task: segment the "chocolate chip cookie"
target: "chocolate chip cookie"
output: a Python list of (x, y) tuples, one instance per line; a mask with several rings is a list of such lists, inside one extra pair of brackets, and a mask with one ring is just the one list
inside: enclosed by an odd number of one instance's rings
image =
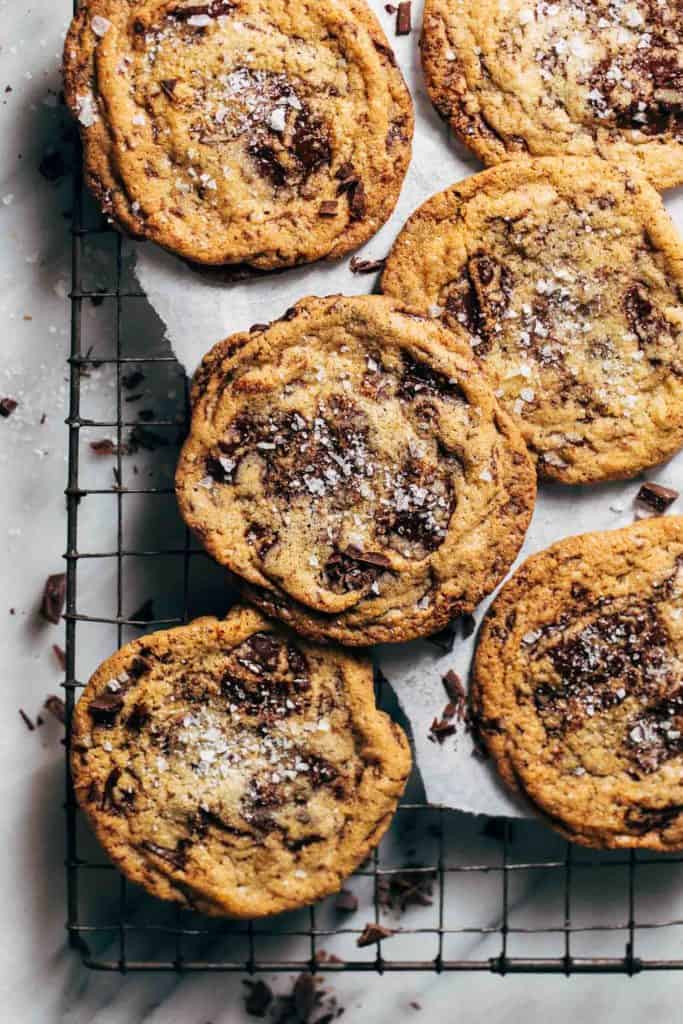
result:
[(596, 847), (641, 847), (663, 850), (683, 850), (683, 517), (647, 520), (617, 531), (589, 534), (564, 540), (527, 560), (501, 591), (484, 622), (475, 662), (473, 700), (482, 735), (506, 783), (525, 792), (553, 826), (573, 841)]
[(683, 182), (683, 12), (680, 4), (649, 0), (542, 0), (536, 4), (525, 0), (426, 0), (421, 55), (431, 100), (463, 142), (487, 164), (532, 156), (572, 154), (579, 156), (597, 155), (614, 161), (618, 166), (637, 165), (658, 188), (670, 187)]
[(428, 200), (408, 221), (389, 256), (382, 283), (383, 290), (430, 314), (469, 329), (474, 350), (488, 373), (500, 401), (519, 426), (543, 476), (572, 484), (628, 477), (667, 458), (683, 445), (683, 245), (655, 189), (637, 172), (623, 171), (602, 160), (566, 157), (503, 164), (465, 180)]
[(211, 555), (246, 583), (245, 596), (302, 633), (354, 645), (403, 640), (437, 631), (458, 614), (470, 610), (502, 579), (522, 543), (535, 499), (535, 473), (520, 434), (497, 404), (463, 337), (383, 296), (334, 297), (304, 299), (278, 322), (228, 339), (209, 353), (195, 380), (191, 430), (179, 462), (175, 484), (181, 513)]
[(400, 728), (374, 706), (372, 666), (342, 651), (303, 644), (287, 630), (268, 621), (253, 609), (234, 609), (225, 621), (204, 617), (187, 626), (146, 636), (124, 647), (95, 671), (74, 714), (71, 760), (76, 796), (108, 854), (127, 876), (159, 898), (173, 900), (208, 914), (252, 918), (298, 908), (334, 892), (385, 834), (412, 765), (407, 740)]
[(106, 212), (133, 236), (150, 239), (192, 261), (208, 265), (244, 263), (263, 270), (340, 256), (369, 239), (387, 219), (395, 204), (410, 157), (413, 122), (411, 99), (386, 39), (374, 16), (362, 0), (340, 0), (323, 4), (306, 0), (128, 0), (86, 0), (73, 22), (65, 43), (64, 65), (66, 100), (80, 123), (87, 181)]

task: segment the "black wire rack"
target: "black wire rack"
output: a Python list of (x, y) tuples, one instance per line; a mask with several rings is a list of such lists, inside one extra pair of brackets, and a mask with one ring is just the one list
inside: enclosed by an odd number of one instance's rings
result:
[[(140, 345), (136, 325), (147, 304), (126, 267), (123, 238), (90, 210), (77, 172), (73, 208), (69, 437), (66, 632), (66, 818), (69, 939), (87, 967), (107, 971), (243, 972), (338, 971), (482, 971), (498, 973), (626, 973), (683, 968), (679, 954), (683, 923), (683, 857), (592, 852), (566, 844), (539, 823), (476, 818), (426, 804), (414, 779), (387, 838), (347, 884), (359, 899), (356, 912), (339, 911), (333, 898), (301, 912), (255, 923), (211, 920), (154, 899), (126, 881), (106, 859), (89, 834), (73, 796), (68, 763), (71, 718), (78, 693), (95, 663), (88, 664), (78, 679), (83, 631), (97, 624), (108, 628), (110, 649), (99, 649), (98, 661), (139, 631), (177, 625), (206, 610), (208, 559), (192, 543), (175, 510), (172, 485), (130, 471), (126, 445), (128, 431), (141, 427), (128, 388), (131, 373), (160, 376), (165, 390), (170, 372), (184, 383), (174, 392), (168, 414), (145, 417), (144, 430), (167, 430), (174, 436), (164, 453), (171, 462), (188, 413), (187, 391), (180, 368), (169, 351), (151, 353)], [(161, 617), (127, 615), (126, 578), (133, 563), (150, 586), (151, 569), (163, 559), (177, 569), (171, 589), (177, 606)], [(113, 414), (95, 419), (84, 414), (83, 385), (93, 367), (106, 368), (113, 376)], [(168, 536), (169, 522), (179, 539), (166, 545), (134, 542), (127, 532), (128, 504), (143, 518), (157, 500), (166, 498), (163, 529), (152, 526), (152, 536)], [(95, 431), (110, 431), (111, 485), (87, 480)], [(106, 309), (111, 343), (106, 351), (92, 351), (84, 334), (84, 313), (95, 308)], [(88, 516), (89, 504), (102, 498), (113, 503), (113, 545), (101, 545)], [(83, 583), (94, 576), (113, 590), (111, 609), (91, 606)], [(369, 921), (396, 933), (365, 949), (356, 941)], [(387, 904), (386, 893), (396, 886), (405, 896), (406, 887), (419, 897), (398, 916)], [(92, 279), (95, 262), (101, 280)]]

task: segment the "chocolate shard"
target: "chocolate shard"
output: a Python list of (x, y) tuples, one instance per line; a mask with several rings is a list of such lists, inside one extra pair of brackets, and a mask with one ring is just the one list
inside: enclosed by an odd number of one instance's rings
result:
[(298, 1021), (308, 1022), (318, 1001), (318, 994), (316, 988), (316, 979), (310, 974), (306, 973), (302, 973), (296, 978), (291, 995)]
[(88, 707), (89, 713), (96, 724), (108, 726), (113, 725), (124, 703), (123, 695), (113, 693), (100, 696), (91, 701)]
[(335, 217), (338, 211), (338, 203), (333, 200), (327, 200), (322, 202), (319, 208), (319, 216), (326, 218), (331, 218)]
[(398, 5), (396, 27), (396, 36), (408, 35), (411, 31), (411, 4), (410, 0), (403, 0)]
[(165, 95), (171, 100), (173, 100), (176, 86), (178, 82), (177, 78), (170, 79), (162, 80), (161, 79), (160, 86)]
[(269, 985), (265, 982), (261, 980), (256, 981), (244, 980), (243, 983), (248, 990), (245, 997), (245, 1007), (246, 1011), (249, 1015), (261, 1018), (265, 1017), (274, 997), (273, 992)]
[(443, 717), (440, 719), (434, 718), (429, 731), (429, 738), (433, 741), (437, 741), (441, 746), (447, 737), (454, 735), (456, 731), (456, 725), (448, 718)]
[(344, 552), (347, 556), (361, 563), (386, 568), (391, 568), (391, 562), (389, 558), (381, 553), (375, 552), (364, 551), (354, 545), (349, 545)]
[(53, 624), (59, 624), (66, 597), (66, 573), (51, 574), (46, 581), (42, 598), (40, 610), (42, 617), (47, 621)]
[(367, 923), (358, 938), (356, 944), (360, 948), (364, 948), (394, 935), (395, 931), (375, 923)]
[(450, 701), (456, 705), (464, 705), (466, 700), (466, 696), (462, 681), (457, 673), (450, 669), (442, 678), (442, 683)]
[(0, 401), (0, 416), (7, 419), (15, 411), (18, 406), (18, 402), (14, 399), (10, 397), (3, 397)]
[(377, 272), (385, 267), (386, 262), (386, 258), (382, 258), (374, 260), (364, 260), (354, 256), (350, 262), (350, 268), (352, 273), (357, 274), (368, 274)]
[(337, 911), (349, 913), (356, 911), (358, 907), (358, 899), (350, 890), (342, 889), (338, 894), (335, 903), (335, 908)]
[(20, 708), (19, 713), (24, 723), (29, 731), (34, 731), (36, 727), (32, 720), (29, 717), (24, 710)]
[(47, 711), (62, 724), (65, 722), (66, 714), (64, 702), (61, 697), (54, 695), (49, 695), (44, 702), (44, 706)]
[(666, 511), (679, 497), (679, 492), (674, 489), (668, 488), (653, 482), (647, 481), (641, 487), (636, 496), (637, 501), (648, 506), (657, 512), (662, 513)]

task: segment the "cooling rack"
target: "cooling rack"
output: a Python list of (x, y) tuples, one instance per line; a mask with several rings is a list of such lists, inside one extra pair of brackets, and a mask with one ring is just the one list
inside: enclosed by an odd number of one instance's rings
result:
[[(478, 819), (425, 803), (418, 779), (413, 779), (390, 832), (374, 855), (346, 884), (359, 903), (356, 910), (338, 908), (334, 897), (301, 912), (254, 923), (215, 921), (153, 899), (121, 877), (92, 839), (75, 802), (68, 767), (71, 716), (80, 690), (97, 661), (140, 632), (179, 624), (209, 609), (211, 563), (193, 544), (175, 509), (171, 476), (161, 481), (148, 466), (139, 470), (134, 452), (159, 447), (170, 470), (188, 415), (187, 391), (182, 373), (127, 265), (126, 243), (90, 206), (76, 171), (73, 202), (70, 381), (68, 428), (66, 655), (66, 748), (67, 930), (86, 967), (102, 970), (199, 972), (482, 971), (498, 973), (626, 973), (683, 968), (680, 947), (683, 924), (682, 857), (591, 852), (566, 844), (539, 823)], [(83, 399), (100, 385), (89, 377), (94, 370), (105, 376), (112, 401), (110, 414), (87, 415)], [(129, 613), (128, 577), (157, 589), (137, 613)], [(368, 922), (378, 924), (394, 934), (361, 949), (356, 942)], [(112, 542), (104, 544), (90, 505), (106, 501)], [(93, 309), (107, 326), (105, 343), (92, 343), (88, 333)], [(96, 625), (109, 630), (94, 652), (84, 633)], [(140, 408), (150, 393), (163, 396), (164, 413)], [(94, 459), (100, 474), (93, 480), (89, 470)], [(155, 567), (166, 566), (163, 587)], [(225, 585), (221, 575), (218, 591), (225, 603)], [(391, 699), (380, 683), (379, 701)], [(108, 433), (102, 457), (101, 432)], [(144, 379), (143, 396), (134, 387)]]

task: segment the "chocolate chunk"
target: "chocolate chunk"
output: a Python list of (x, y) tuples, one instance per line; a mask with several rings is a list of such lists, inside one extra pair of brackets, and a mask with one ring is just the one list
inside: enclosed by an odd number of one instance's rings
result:
[(40, 174), (49, 181), (55, 182), (62, 178), (66, 172), (66, 166), (63, 158), (60, 152), (52, 150), (46, 153), (41, 160), (38, 169)]
[(367, 923), (361, 934), (358, 938), (356, 944), (359, 948), (367, 947), (382, 940), (390, 937), (395, 934), (395, 931), (374, 923)]
[(318, 1001), (316, 987), (316, 982), (313, 976), (307, 973), (302, 973), (297, 978), (293, 987), (292, 996), (294, 1007), (298, 1020), (304, 1022), (309, 1021), (311, 1015)]
[(108, 726), (113, 725), (123, 705), (124, 701), (123, 696), (120, 694), (111, 693), (113, 694), (104, 694), (91, 701), (88, 707), (89, 713), (96, 724)]
[(14, 399), (10, 397), (5, 397), (0, 400), (0, 416), (4, 418), (11, 416), (18, 406), (18, 402)]
[(338, 203), (333, 200), (327, 200), (322, 202), (319, 208), (319, 216), (329, 218), (335, 217), (338, 211)]
[(357, 221), (363, 219), (367, 210), (364, 183), (358, 179), (347, 191), (351, 221)]
[(679, 498), (679, 492), (673, 489), (668, 488), (653, 482), (648, 481), (642, 485), (635, 499), (660, 513), (664, 512)]
[(441, 746), (446, 738), (455, 734), (457, 730), (456, 726), (449, 718), (443, 717), (440, 719), (434, 718), (429, 731), (429, 739), (438, 742)]
[(45, 700), (44, 705), (45, 709), (57, 719), (61, 723), (65, 723), (66, 715), (65, 705), (63, 699), (56, 695), (51, 695)]
[(461, 680), (458, 674), (452, 670), (449, 670), (442, 678), (442, 683), (449, 699), (454, 704), (460, 704), (464, 707), (466, 700), (466, 694)]
[(178, 7), (168, 12), (168, 17), (180, 21), (186, 21), (190, 18), (203, 15), (207, 15), (212, 18), (216, 18), (230, 14), (235, 8), (235, 3), (230, 0), (210, 0), (209, 3)]
[(150, 713), (148, 707), (144, 702), (138, 701), (133, 707), (125, 722), (126, 728), (133, 732), (139, 733), (145, 725), (150, 720)]
[(350, 913), (356, 911), (358, 907), (358, 899), (350, 890), (342, 889), (337, 895), (335, 903), (335, 908), (337, 911)]
[(66, 655), (64, 650), (57, 644), (53, 644), (52, 647), (55, 656), (62, 671), (64, 671), (66, 667)]
[(50, 575), (46, 581), (43, 594), (40, 611), (43, 618), (47, 621), (53, 624), (59, 624), (64, 605), (66, 596), (66, 574), (62, 573)]
[(34, 731), (36, 727), (32, 720), (28, 716), (23, 709), (19, 708), (19, 713), (24, 723), (29, 731)]
[(386, 258), (374, 260), (364, 260), (354, 256), (350, 262), (350, 268), (353, 274), (368, 274), (376, 272), (384, 268), (386, 262)]
[(354, 165), (350, 162), (345, 162), (340, 166), (335, 174), (335, 178), (341, 181), (344, 181), (353, 177), (354, 177)]
[(408, 35), (411, 31), (411, 4), (410, 0), (402, 0), (398, 6), (396, 26), (396, 32), (397, 36)]
[(268, 984), (261, 980), (256, 981), (244, 980), (243, 983), (248, 990), (245, 999), (245, 1007), (246, 1011), (249, 1015), (261, 1018), (265, 1017), (274, 997), (272, 990)]

